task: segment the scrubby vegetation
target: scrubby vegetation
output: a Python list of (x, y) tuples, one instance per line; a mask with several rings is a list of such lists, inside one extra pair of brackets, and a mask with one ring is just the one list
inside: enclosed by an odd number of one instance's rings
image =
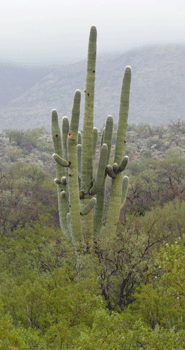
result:
[[(126, 153), (130, 160), (126, 172), (130, 179), (127, 201), (121, 212), (115, 241), (109, 251), (97, 249), (94, 255), (86, 253), (78, 265), (73, 247), (64, 237), (59, 227), (56, 194), (56, 187), (53, 182), (55, 171), (55, 165), (52, 159), (52, 143), (49, 135), (44, 128), (22, 131), (6, 129), (0, 137), (0, 207), (0, 349), (37, 349), (44, 350), (75, 349), (79, 350), (116, 349), (184, 349), (185, 339), (185, 274), (185, 243), (185, 197), (185, 123), (180, 121), (167, 126), (153, 127), (146, 124), (129, 125), (128, 129)], [(109, 183), (106, 190), (107, 203), (109, 199)], [(94, 161), (96, 165), (98, 150)]]

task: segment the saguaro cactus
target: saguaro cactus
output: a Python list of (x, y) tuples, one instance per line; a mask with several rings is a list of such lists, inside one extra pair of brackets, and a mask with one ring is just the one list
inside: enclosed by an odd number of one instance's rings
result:
[[(128, 185), (128, 177), (122, 177), (122, 172), (127, 165), (128, 159), (125, 155), (126, 134), (129, 103), (129, 99), (131, 76), (131, 68), (127, 66), (124, 72), (121, 90), (119, 117), (118, 128), (116, 142), (114, 162), (112, 167), (109, 162), (112, 141), (113, 119), (112, 115), (107, 117), (105, 127), (102, 133), (102, 137), (99, 161), (96, 178), (93, 177), (93, 159), (96, 149), (96, 144), (98, 136), (98, 129), (93, 127), (94, 88), (95, 83), (96, 47), (96, 40), (97, 34), (95, 25), (90, 30), (87, 66), (85, 100), (83, 131), (82, 135), (78, 130), (80, 110), (80, 102), (81, 94), (79, 90), (76, 90), (73, 103), (70, 125), (67, 117), (62, 117), (62, 137), (59, 128), (57, 111), (53, 109), (51, 114), (52, 122), (52, 135), (55, 153), (53, 157), (56, 162), (56, 176), (55, 183), (57, 184), (60, 225), (65, 236), (72, 241), (77, 250), (83, 247), (93, 247), (93, 242), (101, 238), (101, 242), (108, 244), (114, 237), (119, 219), (120, 210), (125, 201)], [(104, 205), (105, 183), (107, 175), (112, 178), (109, 207), (105, 225), (103, 225)]]

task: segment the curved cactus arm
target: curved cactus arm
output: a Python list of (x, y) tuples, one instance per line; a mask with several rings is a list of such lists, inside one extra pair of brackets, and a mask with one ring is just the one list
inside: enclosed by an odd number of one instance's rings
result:
[[(61, 183), (57, 185), (58, 203), (59, 217), (60, 225), (63, 232), (66, 237), (68, 238), (70, 237), (67, 224), (67, 214), (69, 211), (69, 205), (67, 197), (63, 198), (62, 199), (61, 192), (66, 192), (66, 185)], [(51, 117), (51, 122), (52, 136), (54, 148), (54, 150), (58, 155), (62, 157), (62, 150), (61, 137), (60, 130), (58, 122), (58, 115), (56, 110), (52, 110)], [(56, 163), (56, 175), (57, 179), (61, 182), (60, 178), (61, 179), (64, 175), (65, 177), (65, 170), (63, 167)]]
[(87, 68), (86, 81), (85, 102), (84, 113), (83, 134), (82, 147), (82, 168), (81, 189), (87, 194), (91, 186), (92, 178), (92, 163), (93, 151), (92, 147), (93, 143), (93, 124), (94, 102), (94, 98), (95, 76), (96, 52), (96, 42), (97, 34), (96, 27), (92, 26), (90, 30), (88, 50)]
[(113, 169), (111, 165), (107, 165), (105, 169), (105, 174), (107, 174), (112, 178), (114, 179), (116, 176), (115, 171), (114, 173)]
[(120, 165), (119, 166), (118, 171), (117, 169), (117, 173), (119, 173), (125, 170), (126, 167), (128, 163), (128, 156), (124, 156), (124, 157)]
[(98, 130), (95, 126), (93, 129), (93, 159), (96, 153), (96, 148), (98, 137)]
[(77, 168), (78, 170), (77, 159), (77, 152), (78, 130), (80, 110), (80, 106), (81, 94), (79, 90), (76, 90), (74, 97), (72, 111), (71, 120), (68, 137), (68, 155), (70, 166), (68, 172), (68, 177), (69, 199), (71, 222), (72, 237), (75, 247), (82, 242), (82, 232), (80, 214), (79, 186), (78, 185), (78, 173)]
[[(119, 115), (118, 128), (116, 142), (114, 163), (121, 164), (125, 153), (126, 137), (127, 124), (129, 103), (129, 99), (131, 76), (131, 69), (128, 65), (125, 69), (122, 84)], [(107, 241), (111, 240), (114, 237), (119, 219), (122, 191), (122, 178), (121, 173), (117, 174), (116, 173), (116, 177), (112, 179), (112, 183), (110, 197), (109, 207), (106, 224), (102, 231), (105, 238), (106, 236)]]
[(52, 156), (54, 160), (55, 160), (57, 164), (63, 167), (68, 167), (70, 166), (70, 162), (69, 162), (66, 160), (60, 157), (58, 154), (54, 153)]
[(112, 168), (115, 174), (117, 174), (119, 167), (120, 166), (116, 163), (113, 163), (113, 164)]
[(107, 144), (103, 144), (100, 155), (98, 167), (96, 179), (94, 183), (92, 188), (91, 188), (89, 192), (91, 195), (95, 195), (101, 188), (103, 184), (105, 175), (105, 169), (107, 161), (108, 149), (108, 148)]
[(93, 208), (96, 203), (96, 199), (94, 196), (89, 202), (83, 209), (80, 213), (80, 215), (84, 216), (82, 215), (87, 215)]
[(128, 188), (129, 180), (128, 176), (124, 176), (123, 178), (122, 185), (122, 192), (121, 203), (121, 207), (124, 205), (126, 200)]

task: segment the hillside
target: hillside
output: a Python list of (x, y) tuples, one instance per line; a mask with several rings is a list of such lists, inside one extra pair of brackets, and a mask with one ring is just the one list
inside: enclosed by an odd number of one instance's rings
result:
[[(129, 176), (129, 185), (126, 203), (122, 208), (116, 234), (113, 240), (106, 247), (104, 236), (95, 242), (95, 250), (83, 250), (83, 254), (78, 254), (71, 242), (65, 238), (59, 226), (56, 187), (53, 180), (56, 173), (54, 161), (51, 156), (53, 149), (50, 133), (44, 127), (26, 131), (18, 130), (6, 130), (0, 137), (0, 296), (0, 349), (19, 350), (74, 350), (89, 349), (93, 350), (130, 349), (161, 350), (184, 349), (185, 339), (185, 275), (185, 241), (185, 121), (177, 121), (166, 127), (161, 125), (152, 127), (148, 124), (128, 125), (126, 152), (129, 157), (129, 163), (123, 174)], [(107, 177), (105, 199), (108, 204), (111, 179)], [(101, 136), (99, 135), (94, 165), (96, 170), (100, 146)], [(114, 125), (113, 142), (110, 164), (113, 160), (116, 125)]]
[[(94, 118), (95, 116), (94, 125), (100, 129), (108, 114), (112, 114), (116, 123), (118, 115), (120, 88), (124, 69), (126, 65), (132, 66), (132, 77), (129, 118), (129, 123), (147, 122), (155, 125), (162, 124), (166, 124), (173, 120), (184, 119), (185, 102), (184, 98), (185, 90), (185, 81), (184, 77), (185, 67), (185, 47), (179, 45), (156, 46), (137, 49), (121, 54), (102, 56), (97, 59), (95, 103)], [(74, 91), (79, 88), (82, 92), (81, 119), (80, 123), (82, 128), (83, 118), (83, 91), (85, 88), (85, 82), (86, 60), (77, 63), (55, 68), (39, 68), (32, 75), (30, 69), (24, 67), (24, 72), (18, 67), (14, 67), (14, 80), (12, 80), (12, 75), (6, 65), (6, 71), (0, 68), (0, 92), (6, 91), (4, 99), (0, 99), (0, 109), (1, 131), (5, 128), (14, 128), (23, 129), (45, 126), (49, 131), (50, 127), (50, 117), (51, 109), (56, 108), (61, 118), (64, 115), (70, 116)]]

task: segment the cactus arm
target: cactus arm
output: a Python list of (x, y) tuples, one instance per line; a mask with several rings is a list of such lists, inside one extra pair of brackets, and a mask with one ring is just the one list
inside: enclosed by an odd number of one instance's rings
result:
[(112, 168), (115, 174), (117, 174), (119, 167), (120, 166), (116, 163), (113, 163), (113, 164)]
[(128, 156), (124, 156), (123, 160), (122, 161), (117, 170), (117, 173), (119, 173), (125, 170), (126, 167), (128, 163)]
[(80, 215), (87, 215), (93, 208), (96, 202), (96, 198), (94, 196), (89, 202), (83, 209), (80, 213)]
[(94, 212), (93, 223), (93, 228), (95, 239), (97, 239), (98, 238), (102, 228), (103, 221), (104, 207), (105, 187), (105, 182), (106, 174), (105, 169), (110, 157), (111, 148), (112, 140), (113, 122), (113, 118), (112, 116), (108, 116), (106, 120), (106, 124), (104, 130), (103, 128), (103, 133), (102, 142), (104, 139), (104, 143), (107, 144), (108, 150), (107, 155), (107, 159), (105, 165), (103, 177), (103, 182), (96, 195), (96, 203)]
[(81, 189), (86, 193), (88, 193), (92, 179), (92, 159), (93, 153), (92, 155), (93, 135), (93, 120), (94, 98), (95, 76), (96, 50), (96, 40), (97, 34), (95, 26), (92, 26), (90, 30), (89, 42), (88, 51), (87, 70), (86, 79), (85, 104), (84, 111), (83, 136), (82, 145), (82, 168)]
[(90, 189), (89, 193), (92, 195), (94, 195), (99, 191), (103, 184), (105, 173), (105, 167), (107, 162), (108, 148), (107, 144), (103, 144), (100, 155), (98, 167), (96, 179), (94, 183), (92, 188)]
[(75, 246), (76, 246), (82, 242), (82, 232), (80, 216), (80, 204), (79, 195), (77, 163), (77, 152), (78, 130), (79, 120), (80, 108), (80, 104), (81, 94), (79, 90), (76, 90), (74, 97), (73, 103), (71, 120), (68, 137), (68, 155), (70, 166), (68, 170), (68, 176), (69, 200), (70, 209), (71, 223), (71, 227), (73, 242)]
[(78, 164), (78, 175), (81, 180), (81, 159), (82, 145), (80, 144), (77, 145), (77, 150)]
[(79, 184), (79, 188), (81, 188), (81, 162), (82, 146), (82, 137), (81, 132), (78, 131), (78, 139), (77, 150), (78, 166), (78, 176)]
[(120, 164), (125, 154), (126, 139), (127, 125), (128, 116), (129, 102), (130, 87), (131, 79), (131, 69), (128, 65), (125, 69), (122, 83), (122, 87), (120, 101), (119, 117), (117, 134), (115, 150), (115, 155), (114, 162)]
[(104, 206), (105, 188), (105, 181), (104, 181), (101, 188), (96, 195), (96, 201), (94, 213), (93, 220), (93, 224), (94, 238), (97, 239), (98, 239), (102, 228), (103, 220)]
[(104, 141), (105, 127), (103, 127), (101, 135), (101, 147), (103, 145)]
[(109, 175), (111, 178), (115, 178), (116, 176), (116, 175), (111, 165), (107, 165), (105, 169), (105, 173)]
[(57, 164), (63, 167), (69, 167), (70, 165), (70, 163), (66, 160), (60, 157), (58, 154), (54, 153), (52, 156), (54, 160), (55, 160)]
[[(70, 237), (67, 224), (67, 214), (69, 210), (69, 208), (68, 201), (66, 197), (64, 198), (61, 197), (61, 193), (62, 191), (66, 191), (66, 185), (61, 183), (62, 184), (57, 184), (58, 207), (59, 213), (59, 219), (61, 228), (64, 234), (67, 238), (71, 238)], [(56, 110), (52, 110), (51, 116), (52, 132), (52, 136), (54, 148), (54, 150), (58, 155), (62, 157), (62, 150), (61, 137), (60, 130), (58, 122), (58, 115)], [(64, 175), (65, 177), (65, 170), (63, 167), (56, 163), (56, 176), (59, 181)]]
[(124, 205), (126, 200), (128, 188), (129, 180), (128, 176), (124, 176), (123, 178), (122, 185), (122, 192), (121, 203), (121, 207)]
[(68, 158), (67, 153), (68, 155), (67, 148), (67, 141), (69, 130), (69, 121), (67, 117), (65, 115), (62, 119), (62, 158), (66, 160), (68, 160)]
[(78, 131), (78, 144), (82, 144), (82, 136), (80, 131)]
[(109, 115), (106, 120), (106, 123), (105, 128), (103, 132), (103, 143), (107, 144), (108, 148), (107, 160), (107, 164), (108, 164), (110, 156), (111, 150), (112, 140), (113, 124), (113, 117), (110, 115)]
[[(51, 114), (52, 136), (53, 143), (55, 152), (61, 156), (62, 158), (62, 152), (61, 135), (60, 130), (58, 122), (58, 115), (56, 110), (52, 110)], [(56, 170), (60, 169), (58, 168), (58, 166)]]
[[(118, 128), (116, 142), (114, 163), (121, 164), (125, 152), (126, 136), (127, 125), (129, 102), (129, 97), (131, 77), (131, 67), (127, 66), (124, 73), (122, 84), (119, 115)], [(122, 189), (122, 177), (121, 173), (117, 174), (116, 173), (116, 177), (112, 179), (112, 183), (110, 197), (109, 207), (107, 219), (106, 224), (104, 229), (103, 227), (102, 233), (107, 240), (107, 242), (114, 237), (119, 219), (119, 215), (121, 203)]]
[(95, 126), (93, 129), (93, 159), (96, 153), (96, 148), (98, 137), (98, 130)]

